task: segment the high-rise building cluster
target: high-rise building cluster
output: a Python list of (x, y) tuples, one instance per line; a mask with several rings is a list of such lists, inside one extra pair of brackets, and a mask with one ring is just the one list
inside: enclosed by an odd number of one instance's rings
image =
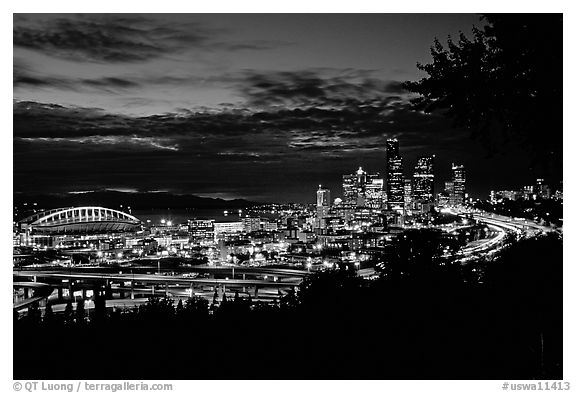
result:
[(402, 224), (407, 216), (426, 214), (432, 211), (434, 207), (443, 206), (458, 206), (465, 203), (466, 193), (466, 175), (464, 166), (460, 164), (452, 164), (451, 178), (446, 183), (446, 188), (437, 194), (435, 190), (435, 155), (425, 155), (418, 157), (412, 176), (405, 176), (399, 141), (395, 139), (388, 139), (386, 143), (385, 175), (381, 176), (379, 172), (369, 173), (361, 167), (354, 172), (342, 175), (342, 201), (338, 198), (331, 205), (330, 196), (330, 191), (321, 187), (317, 190), (316, 219), (316, 228), (322, 231), (328, 228), (330, 222), (338, 217), (342, 218), (345, 225), (371, 225)]
[(379, 173), (370, 174), (366, 173), (361, 166), (355, 173), (347, 175), (343, 175), (343, 194), (344, 196), (343, 203), (345, 207), (364, 207), (376, 209), (380, 209), (384, 201), (384, 182)]
[(399, 143), (397, 139), (389, 139), (386, 143), (386, 181), (388, 201), (387, 202), (389, 210), (404, 210), (404, 180), (402, 160), (399, 148)]
[(563, 191), (562, 182), (561, 182), (553, 188), (544, 178), (537, 178), (535, 184), (527, 185), (518, 190), (492, 190), (490, 193), (490, 203), (497, 203), (506, 200), (514, 201), (522, 199), (527, 200), (563, 200)]

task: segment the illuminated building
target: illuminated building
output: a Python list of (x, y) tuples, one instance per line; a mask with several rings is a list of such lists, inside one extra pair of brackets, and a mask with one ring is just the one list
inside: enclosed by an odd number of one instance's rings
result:
[(421, 203), (430, 203), (434, 201), (434, 156), (424, 156), (418, 158), (414, 173), (413, 194), (413, 199)]
[(404, 205), (403, 172), (402, 159), (399, 152), (399, 144), (397, 139), (388, 139), (386, 143), (386, 159), (387, 163), (386, 168), (387, 190), (387, 204), (389, 209), (396, 210), (404, 210)]
[(242, 218), (242, 220), (244, 231), (248, 233), (253, 232), (259, 231), (261, 228), (260, 218), (258, 217), (244, 217), (246, 218)]
[(545, 199), (549, 199), (551, 196), (551, 191), (549, 186), (548, 185), (544, 183), (544, 179), (539, 178), (541, 179), (537, 179), (536, 184), (536, 193), (539, 198)]
[(322, 187), (323, 186), (319, 185), (319, 189), (317, 191), (317, 207), (323, 206), (326, 207), (330, 207), (330, 200), (331, 202), (330, 194), (330, 190)]
[(512, 190), (501, 190), (503, 191), (498, 191), (497, 194), (502, 199), (507, 199), (513, 201), (514, 201), (518, 198), (519, 192)]
[(413, 199), (412, 201), (412, 184), (411, 179), (404, 179), (404, 199), (405, 207), (407, 212), (411, 211)]
[(492, 204), (496, 203), (497, 199), (496, 196), (496, 192), (493, 190), (491, 190), (490, 193), (490, 201)]
[(451, 205), (458, 206), (464, 203), (466, 191), (465, 190), (466, 176), (464, 166), (460, 165), (452, 164), (452, 172), (453, 192), (451, 195)]
[(194, 220), (188, 220), (188, 225), (191, 241), (193, 242), (214, 241), (214, 220), (192, 219)]
[(534, 186), (530, 185), (526, 186), (524, 186), (523, 191), (523, 197), (528, 200), (533, 198), (534, 194)]
[(348, 208), (353, 207), (360, 206), (364, 205), (365, 194), (366, 172), (360, 167), (356, 173), (348, 175), (343, 175), (343, 186), (344, 206)]
[(381, 209), (383, 205), (384, 201), (384, 181), (381, 177), (379, 173), (374, 174), (368, 174), (365, 187), (365, 206), (369, 208), (376, 209)]
[(347, 175), (343, 175), (343, 195), (344, 193), (343, 207), (348, 208), (365, 207), (379, 210), (382, 206), (384, 197), (384, 182), (379, 173), (371, 174), (366, 173), (361, 167), (353, 174)]
[(244, 230), (244, 223), (241, 221), (234, 221), (230, 222), (214, 222), (214, 235), (217, 239), (219, 235), (226, 234), (242, 233)]
[(20, 221), (19, 224), (22, 230), (27, 231), (33, 234), (53, 235), (60, 234), (87, 234), (102, 233), (133, 232), (141, 229), (141, 221), (129, 214), (111, 209), (100, 207), (91, 207), (63, 208), (45, 211), (35, 214)]
[(316, 227), (322, 229), (326, 227), (326, 220), (325, 220), (329, 213), (331, 202), (330, 194), (330, 190), (323, 188), (320, 184), (317, 193), (317, 201), (316, 208), (317, 212), (316, 223)]

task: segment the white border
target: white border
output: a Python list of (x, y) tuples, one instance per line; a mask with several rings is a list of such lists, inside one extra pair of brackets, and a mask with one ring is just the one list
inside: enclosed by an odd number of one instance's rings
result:
[[(102, 0), (92, 2), (27, 0), (23, 1), (11, 1), (6, 11), (1, 14), (2, 42), (5, 53), (12, 53), (12, 12), (47, 12), (127, 12), (154, 12), (158, 13), (177, 12), (208, 13), (216, 12), (237, 13), (287, 12), (318, 13), (354, 13), (375, 12), (394, 13), (415, 12), (419, 13), (456, 12), (564, 12), (564, 40), (564, 194), (567, 201), (565, 212), (564, 303), (564, 380), (573, 382), (572, 389), (576, 388), (574, 353), (574, 307), (571, 300), (576, 298), (574, 291), (574, 273), (575, 253), (570, 246), (574, 240), (573, 227), (575, 212), (573, 204), (576, 165), (571, 148), (575, 146), (574, 133), (576, 129), (573, 118), (574, 66), (574, 2), (564, 1), (522, 1), (484, 0), (480, 2), (415, 0), (403, 2), (361, 1), (347, 1), (325, 0), (319, 1), (293, 0), (280, 3), (272, 1), (224, 0), (207, 2), (189, 1), (167, 1), (157, 2)], [(328, 389), (335, 392), (348, 392), (353, 390), (367, 392), (397, 391), (402, 392), (414, 390), (456, 392), (480, 392), (501, 391), (502, 382), (496, 381), (235, 381), (172, 381), (177, 392), (210, 391), (234, 391), (238, 393), (274, 392), (291, 393), (302, 390)], [(2, 249), (4, 257), (4, 265), (1, 277), (4, 295), (0, 297), (3, 311), (1, 369), (3, 386), (1, 391), (12, 391), (12, 383), (11, 264), (11, 230), (10, 225), (12, 218), (12, 131), (11, 90), (11, 64), (7, 54), (2, 65), (4, 72), (3, 84), (4, 102), (2, 106), (4, 128), (1, 133), (0, 156), (4, 189), (0, 214)]]

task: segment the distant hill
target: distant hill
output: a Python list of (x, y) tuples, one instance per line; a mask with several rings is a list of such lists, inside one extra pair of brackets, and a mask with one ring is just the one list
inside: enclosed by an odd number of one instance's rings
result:
[[(84, 193), (64, 194), (24, 194), (14, 193), (14, 205), (21, 209), (25, 202), (29, 208), (49, 209), (72, 206), (98, 206), (119, 209), (121, 204), (125, 209), (129, 205), (132, 210), (169, 208), (174, 209), (197, 208), (242, 208), (257, 205), (258, 203), (240, 199), (226, 200), (218, 198), (208, 198), (191, 195), (180, 195), (161, 192), (144, 192), (140, 193), (113, 191), (97, 191)], [(37, 203), (36, 207), (32, 203)]]

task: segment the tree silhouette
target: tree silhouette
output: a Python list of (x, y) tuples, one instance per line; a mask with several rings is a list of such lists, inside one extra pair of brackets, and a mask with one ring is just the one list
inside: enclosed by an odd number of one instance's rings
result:
[(103, 322), (106, 318), (107, 313), (106, 312), (106, 299), (99, 288), (94, 288), (94, 314), (93, 318), (94, 322), (98, 323)]
[(192, 296), (186, 300), (184, 308), (184, 312), (187, 318), (191, 320), (196, 320), (200, 318), (206, 318), (209, 313), (209, 304), (208, 300), (204, 299), (203, 297), (197, 296)]
[(546, 170), (561, 169), (562, 157), (562, 14), (506, 14), (482, 16), (486, 24), (482, 29), (474, 27), (472, 40), (461, 33), (457, 42), (449, 38), (445, 47), (436, 38), (431, 49), (433, 61), (429, 64), (416, 64), (419, 69), (426, 72), (428, 76), (416, 82), (407, 82), (403, 85), (410, 91), (421, 95), (413, 101), (414, 108), (430, 113), (438, 111), (453, 119), (456, 125), (466, 127), (492, 152), (505, 152), (510, 142), (523, 146), (530, 155), (534, 163)]
[(66, 305), (64, 312), (63, 319), (65, 324), (68, 325), (72, 325), (74, 322), (74, 313), (72, 304), (71, 300), (69, 300)]
[(41, 316), (41, 312), (38, 305), (38, 302), (34, 302), (28, 307), (27, 318), (29, 323), (33, 325), (41, 324), (40, 323), (42, 319)]
[(181, 299), (180, 298), (177, 304), (175, 312), (176, 312), (176, 315), (178, 318), (182, 318), (184, 313), (184, 307), (183, 303)]
[(43, 321), (43, 322), (47, 327), (51, 327), (54, 323), (55, 322), (55, 318), (51, 303), (47, 303), (45, 310)]
[(79, 298), (76, 305), (75, 319), (77, 324), (82, 325), (85, 323), (86, 314), (85, 311), (85, 302), (83, 298)]

